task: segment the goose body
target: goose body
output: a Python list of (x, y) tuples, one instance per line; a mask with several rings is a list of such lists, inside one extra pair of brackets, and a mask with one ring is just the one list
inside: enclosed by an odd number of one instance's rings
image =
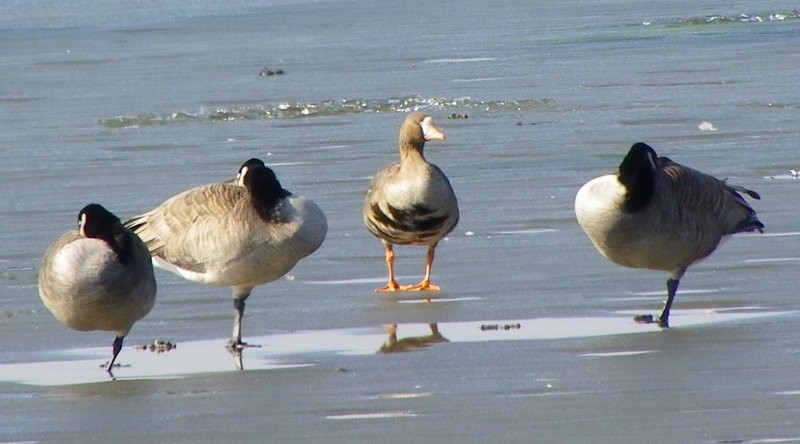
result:
[(38, 276), (38, 290), (43, 303), (59, 322), (70, 328), (80, 331), (104, 330), (116, 333), (112, 356), (106, 368), (109, 374), (121, 349), (124, 338), (135, 323), (149, 313), (155, 302), (156, 284), (149, 252), (143, 243), (135, 234), (123, 227), (118, 218), (99, 205), (91, 204), (82, 209), (79, 215), (79, 229), (70, 231), (59, 237), (45, 252)]
[(208, 285), (231, 287), (235, 311), (233, 336), (229, 344), (233, 349), (246, 345), (241, 340), (241, 320), (244, 310), (244, 302), (254, 287), (281, 278), (300, 260), (317, 250), (324, 240), (327, 230), (327, 222), (323, 212), (313, 201), (294, 195), (282, 188), (273, 171), (257, 159), (251, 159), (243, 164), (236, 179), (197, 187), (175, 195), (150, 211), (126, 221), (126, 225), (140, 236), (153, 256), (153, 263), (160, 268), (171, 271), (189, 280)]
[[(430, 274), (436, 246), (441, 239), (454, 229), (459, 219), (458, 203), (454, 192), (446, 175), (435, 165), (427, 162), (422, 151), (427, 140), (444, 140), (445, 136), (434, 125), (430, 116), (420, 112), (407, 114), (401, 126), (398, 140), (399, 160), (379, 170), (373, 177), (363, 203), (362, 216), (366, 228), (383, 243), (389, 276), (387, 285), (375, 291), (420, 290), (438, 290), (439, 287), (430, 283)], [(393, 262), (393, 245), (418, 245), (427, 246), (425, 278), (416, 285), (400, 287), (394, 279)]]
[(621, 164), (617, 173), (592, 179), (580, 188), (575, 198), (575, 211), (579, 224), (601, 255), (621, 266), (666, 271), (672, 276), (667, 283), (667, 301), (658, 323), (664, 327), (668, 326), (669, 311), (680, 280), (688, 267), (710, 255), (724, 238), (739, 232), (762, 230), (764, 226), (740, 193), (759, 199), (759, 194), (744, 188), (730, 185), (711, 176), (677, 163), (665, 157), (659, 157), (651, 147), (642, 142), (633, 145)]

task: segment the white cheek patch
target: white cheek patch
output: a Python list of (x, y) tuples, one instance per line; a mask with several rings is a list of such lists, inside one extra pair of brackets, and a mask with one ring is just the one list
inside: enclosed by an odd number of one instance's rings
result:
[(87, 217), (85, 213), (84, 213), (80, 215), (79, 225), (79, 234), (83, 237), (87, 237), (85, 232), (85, 228)]
[(236, 184), (239, 186), (244, 187), (244, 179), (247, 173), (249, 167), (245, 166), (244, 166), (237, 175), (236, 180)]

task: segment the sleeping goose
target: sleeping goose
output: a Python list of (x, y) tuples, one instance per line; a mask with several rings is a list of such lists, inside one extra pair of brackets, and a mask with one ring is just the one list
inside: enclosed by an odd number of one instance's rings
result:
[(138, 237), (122, 225), (117, 217), (98, 204), (90, 204), (83, 208), (78, 214), (78, 229), (67, 232), (58, 238), (45, 252), (38, 276), (38, 291), (45, 306), (64, 326), (80, 331), (103, 330), (117, 333), (112, 348), (112, 357), (105, 370), (112, 376), (112, 368), (122, 347), (124, 338), (135, 323), (149, 313), (155, 303), (156, 285), (150, 255), (146, 247)]
[[(406, 116), (400, 128), (398, 146), (400, 159), (378, 171), (373, 177), (364, 201), (362, 214), (364, 223), (369, 232), (381, 240), (385, 248), (385, 258), (388, 269), (388, 284), (375, 291), (408, 291), (439, 290), (438, 286), (431, 284), (430, 278), (435, 249), (438, 242), (454, 228), (459, 218), (457, 199), (447, 177), (437, 166), (426, 161), (422, 151), (427, 140), (445, 140), (445, 135), (435, 127), (430, 116), (420, 112), (412, 112)], [(427, 245), (425, 277), (418, 284), (400, 287), (394, 278), (393, 261), (393, 245)]]
[[(730, 185), (713, 177), (674, 162), (665, 157), (658, 157), (654, 149), (643, 143), (635, 143), (619, 166), (618, 173), (595, 178), (581, 187), (576, 196), (575, 209), (578, 222), (598, 251), (609, 260), (623, 266), (667, 271), (672, 276), (667, 282), (667, 299), (658, 323), (662, 327), (668, 327), (669, 312), (681, 278), (689, 266), (710, 255), (724, 238), (736, 233), (757, 230), (762, 233), (764, 226), (758, 219), (755, 212), (739, 193), (744, 193), (755, 199), (761, 199), (756, 192), (740, 187)], [(639, 316), (636, 321), (653, 323), (652, 316)]]
[(247, 345), (241, 339), (241, 324), (246, 300), (255, 286), (276, 280), (284, 275), (300, 260), (317, 250), (324, 240), (327, 230), (326, 218), (322, 211), (313, 201), (293, 194), (282, 188), (273, 171), (258, 159), (250, 159), (242, 165), (235, 180), (200, 186), (175, 195), (150, 211), (126, 221), (125, 224), (140, 236), (150, 250), (155, 265), (192, 281), (209, 285), (230, 287), (233, 295), (234, 315), (233, 335), (227, 346), (232, 349), (239, 349)]

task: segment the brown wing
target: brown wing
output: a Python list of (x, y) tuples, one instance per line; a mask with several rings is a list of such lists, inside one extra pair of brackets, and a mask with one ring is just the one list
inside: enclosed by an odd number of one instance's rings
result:
[(202, 259), (191, 253), (197, 243), (203, 243), (206, 239), (192, 239), (202, 230), (192, 230), (193, 227), (229, 218), (247, 197), (246, 189), (227, 182), (193, 188), (174, 196), (152, 210), (125, 222), (125, 226), (134, 231), (147, 246), (153, 256), (157, 256), (182, 268), (195, 271), (202, 271)]

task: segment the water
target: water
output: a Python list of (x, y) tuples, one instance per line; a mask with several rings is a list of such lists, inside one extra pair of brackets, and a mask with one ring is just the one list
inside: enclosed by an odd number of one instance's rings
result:
[[(796, 40), (800, 30), (796, 5), (779, 2), (513, 2), (403, 2), (392, 5), (358, 1), (238, 1), (162, 7), (158, 2), (56, 2), (43, 0), (0, 4), (0, 117), (4, 126), (0, 140), (0, 289), (0, 441), (96, 441), (453, 442), (800, 442), (800, 350), (797, 346), (798, 185), (788, 171), (800, 167), (796, 144), (800, 130)], [(330, 229), (324, 246), (283, 279), (254, 290), (244, 323), (244, 337), (264, 346), (244, 353), (241, 373), (222, 348), (232, 324), (228, 289), (202, 287), (160, 271), (157, 307), (128, 336), (116, 382), (107, 381), (98, 366), (108, 355), (111, 334), (72, 332), (56, 322), (39, 301), (35, 285), (40, 254), (59, 234), (73, 226), (78, 208), (95, 200), (125, 218), (189, 187), (230, 177), (244, 159), (263, 157), (290, 191), (313, 198), (327, 213)], [(602, 260), (577, 226), (572, 210), (573, 195), (584, 181), (612, 170), (633, 141), (647, 141), (665, 156), (762, 193), (754, 204), (768, 234), (736, 236), (684, 276), (669, 331), (631, 324), (630, 314), (659, 312), (665, 274), (624, 269)], [(426, 109), (449, 138), (426, 146), (427, 157), (450, 175), (463, 215), (457, 228), (438, 249), (433, 278), (443, 289), (432, 304), (418, 303), (417, 296), (374, 294), (385, 276), (381, 246), (361, 225), (359, 208), (371, 173), (394, 159), (397, 128), (406, 110)], [(422, 248), (397, 248), (399, 281), (416, 281), (422, 273)], [(160, 355), (133, 349), (159, 338), (177, 342), (178, 349)], [(379, 353), (393, 322), (402, 353)], [(431, 339), (428, 323), (436, 323), (446, 342)], [(263, 66), (285, 71), (281, 76), (258, 77)], [(717, 130), (700, 131), (705, 120)]]

